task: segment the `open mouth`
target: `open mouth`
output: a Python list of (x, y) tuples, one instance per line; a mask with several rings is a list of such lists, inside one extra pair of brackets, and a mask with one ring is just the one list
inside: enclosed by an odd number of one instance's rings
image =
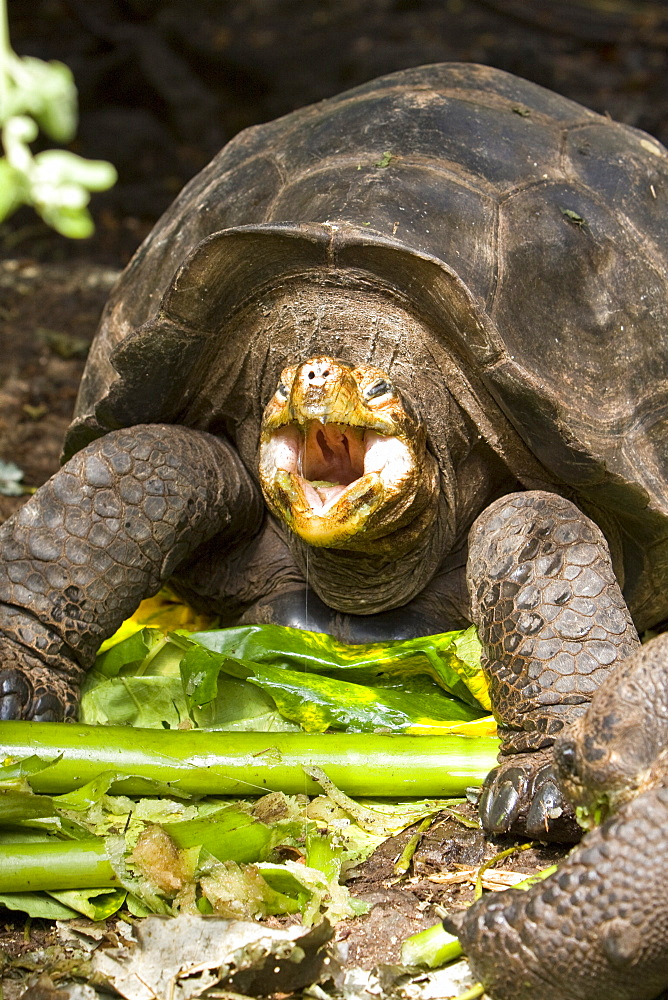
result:
[(395, 437), (382, 435), (368, 428), (314, 420), (305, 425), (289, 424), (273, 431), (262, 461), (266, 471), (268, 462), (272, 465), (274, 473), (289, 473), (292, 484), (314, 516), (322, 516), (333, 510), (342, 499), (349, 498), (373, 483), (386, 486), (401, 480), (411, 471), (413, 461), (407, 445)]
[(365, 437), (363, 429), (336, 424), (323, 424), (315, 420), (308, 427), (304, 436), (297, 462), (297, 473), (302, 478), (304, 491), (313, 508), (325, 508), (343, 494), (347, 488), (365, 474)]

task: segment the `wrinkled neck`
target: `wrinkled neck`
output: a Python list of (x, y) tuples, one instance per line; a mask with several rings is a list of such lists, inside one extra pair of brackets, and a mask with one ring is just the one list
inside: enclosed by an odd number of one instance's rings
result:
[(426, 509), (415, 522), (377, 540), (371, 551), (357, 551), (312, 547), (288, 531), (287, 541), (296, 562), (309, 585), (327, 605), (337, 611), (360, 615), (373, 614), (404, 605), (424, 589), (438, 570), (444, 554), (452, 543), (447, 504), (439, 494), (434, 505)]

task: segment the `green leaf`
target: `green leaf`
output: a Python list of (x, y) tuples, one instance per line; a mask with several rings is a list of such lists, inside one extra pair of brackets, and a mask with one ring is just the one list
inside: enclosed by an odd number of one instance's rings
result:
[[(117, 179), (117, 172), (111, 163), (101, 160), (88, 160), (66, 150), (47, 150), (37, 154), (34, 158), (35, 170), (33, 185), (48, 184), (56, 186), (72, 185), (78, 189), (90, 191), (103, 191), (113, 186)], [(63, 204), (72, 206), (72, 201), (64, 200)]]
[[(25, 201), (26, 185), (22, 174), (9, 164), (4, 156), (0, 161), (0, 223)], [(2, 488), (2, 479), (1, 466), (8, 463), (0, 463), (0, 492), (4, 492)]]
[(24, 779), (36, 774), (40, 773), (59, 761), (63, 755), (58, 755), (52, 758), (42, 758), (37, 755), (31, 755), (20, 760), (2, 765), (0, 768), (0, 786), (11, 784), (22, 784)]
[(62, 235), (69, 238), (82, 239), (90, 237), (94, 231), (94, 223), (87, 209), (70, 209), (59, 206), (41, 205), (36, 204), (35, 208), (46, 223)]
[[(322, 634), (269, 625), (186, 633), (176, 632), (165, 638), (160, 630), (145, 628), (116, 643), (99, 656), (83, 687), (81, 718), (87, 723), (126, 724), (150, 728), (177, 728), (189, 716), (199, 727), (245, 731), (286, 731), (301, 727), (312, 733), (340, 727), (356, 733), (380, 731), (431, 734), (469, 726), (483, 714), (481, 707), (489, 698), (480, 666), (480, 645), (474, 629), (405, 641), (348, 646)], [(477, 733), (478, 727), (461, 732)], [(181, 686), (175, 678), (180, 671)]]
[(161, 728), (176, 729), (188, 716), (181, 680), (177, 678), (153, 676), (135, 678), (123, 676), (104, 680), (90, 680), (82, 695), (80, 710), (80, 720), (85, 723), (97, 725), (129, 725), (142, 728)]
[(560, 206), (560, 210), (566, 219), (579, 228), (585, 228), (587, 224), (585, 218), (575, 211), (564, 207)]
[(253, 625), (191, 633), (188, 638), (213, 652), (224, 653), (239, 660), (263, 663), (367, 683), (398, 676), (403, 678), (421, 674), (430, 676), (452, 694), (471, 705), (490, 709), (489, 698), (480, 666), (480, 645), (474, 628), (407, 640), (352, 645), (343, 643), (325, 634), (273, 625)]
[(13, 56), (8, 63), (13, 85), (11, 89), (10, 99), (11, 115), (27, 114), (36, 120), (41, 128), (54, 140), (65, 143), (74, 138), (77, 122), (77, 93), (72, 74), (68, 67), (57, 61), (46, 62), (37, 58)]
[[(87, 724), (108, 725), (132, 725), (137, 727), (176, 729), (190, 718), (201, 728), (264, 732), (295, 731), (299, 726), (282, 718), (270, 697), (254, 686), (230, 677), (221, 678), (212, 701), (202, 706), (188, 706), (179, 669), (179, 663), (184, 654), (182, 648), (166, 641), (158, 630), (142, 630), (152, 635), (149, 639), (138, 633), (113, 647), (97, 660), (95, 669), (88, 674), (82, 693), (79, 719)], [(129, 670), (150, 672), (148, 676), (126, 676)], [(201, 648), (192, 647), (207, 659), (211, 655)]]
[[(158, 629), (144, 628), (110, 648), (110, 649), (97, 657), (94, 667), (95, 671), (107, 677), (116, 677), (123, 669), (134, 668), (134, 674), (145, 674), (147, 666), (146, 661), (150, 654), (159, 650), (165, 643), (164, 637)], [(182, 654), (179, 650), (179, 659)]]
[[(40, 63), (40, 86), (42, 101), (40, 110), (34, 114), (41, 129), (57, 142), (68, 143), (74, 138), (78, 122), (77, 101), (77, 92), (73, 76), (69, 68), (61, 62), (55, 61), (44, 63), (39, 60), (30, 60), (33, 64)], [(24, 62), (28, 62), (27, 57)]]
[(77, 812), (84, 812), (100, 802), (114, 782), (119, 777), (115, 771), (105, 771), (96, 776), (93, 780), (74, 790), (60, 795), (52, 800), (58, 809), (73, 810)]
[(60, 828), (60, 820), (52, 800), (48, 795), (36, 795), (29, 791), (22, 791), (6, 788), (0, 788), (0, 825), (7, 826), (36, 826), (40, 828), (56, 830)]
[[(22, 470), (13, 462), (0, 459), (0, 494), (7, 496), (19, 496), (25, 494), (25, 488), (21, 484), (24, 474)], [(0, 170), (0, 184), (2, 181), (2, 173)], [(0, 193), (0, 200), (3, 198)]]
[(0, 893), (0, 903), (9, 909), (21, 911), (33, 918), (40, 918), (54, 920), (69, 920), (79, 916), (80, 912), (68, 906), (44, 892), (13, 892), (11, 893)]
[(349, 732), (435, 733), (444, 731), (444, 723), (458, 723), (478, 718), (484, 713), (450, 697), (435, 687), (427, 696), (400, 688), (390, 689), (359, 684), (292, 670), (209, 653), (208, 658), (188, 650), (181, 664), (186, 694), (194, 704), (202, 704), (216, 696), (218, 671), (226, 672), (255, 684), (272, 697), (282, 716), (298, 723), (308, 732), (325, 732), (328, 728), (345, 729)]
[[(48, 894), (56, 901), (73, 911), (72, 916), (77, 917), (80, 913), (94, 921), (104, 920), (113, 915), (124, 904), (127, 894), (126, 889), (97, 889), (52, 891)], [(60, 917), (55, 919), (68, 919)]]

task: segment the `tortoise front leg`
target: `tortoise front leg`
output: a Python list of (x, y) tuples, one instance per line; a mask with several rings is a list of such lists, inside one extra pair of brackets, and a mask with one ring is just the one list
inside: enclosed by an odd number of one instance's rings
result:
[(594, 692), (615, 666), (638, 648), (639, 640), (612, 568), (608, 547), (601, 530), (569, 501), (555, 494), (535, 491), (508, 495), (495, 502), (480, 516), (471, 529), (467, 574), (472, 602), (472, 617), (478, 628), (484, 652), (483, 667), (490, 683), (492, 702), (501, 738), (500, 766), (487, 778), (479, 805), (484, 828), (493, 833), (520, 832), (543, 839), (577, 839), (578, 833), (571, 813), (565, 809), (552, 762), (551, 746), (561, 730), (585, 712)]
[(210, 434), (175, 426), (143, 425), (110, 433), (75, 455), (18, 513), (0, 528), (0, 717), (57, 720), (75, 716), (78, 687), (99, 646), (147, 596), (152, 596), (199, 545), (216, 535), (236, 541), (260, 528), (263, 507), (258, 491), (233, 448)]

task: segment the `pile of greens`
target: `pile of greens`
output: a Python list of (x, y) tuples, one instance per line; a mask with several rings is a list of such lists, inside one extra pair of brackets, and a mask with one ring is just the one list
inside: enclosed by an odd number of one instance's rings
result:
[[(0, 903), (36, 916), (64, 919), (81, 914), (99, 921), (125, 904), (132, 914), (214, 913), (239, 919), (298, 912), (307, 925), (325, 914), (332, 922), (362, 911), (341, 882), (389, 836), (454, 804), (452, 799), (416, 800), (415, 795), (461, 795), (468, 784), (480, 783), (494, 761), (497, 746), (486, 688), (479, 667), (479, 645), (473, 629), (406, 641), (347, 646), (321, 634), (273, 626), (207, 629), (182, 605), (164, 596), (149, 601), (103, 646), (82, 694), (81, 725), (0, 723), (0, 875)], [(348, 794), (393, 798), (394, 802), (357, 803)]]

